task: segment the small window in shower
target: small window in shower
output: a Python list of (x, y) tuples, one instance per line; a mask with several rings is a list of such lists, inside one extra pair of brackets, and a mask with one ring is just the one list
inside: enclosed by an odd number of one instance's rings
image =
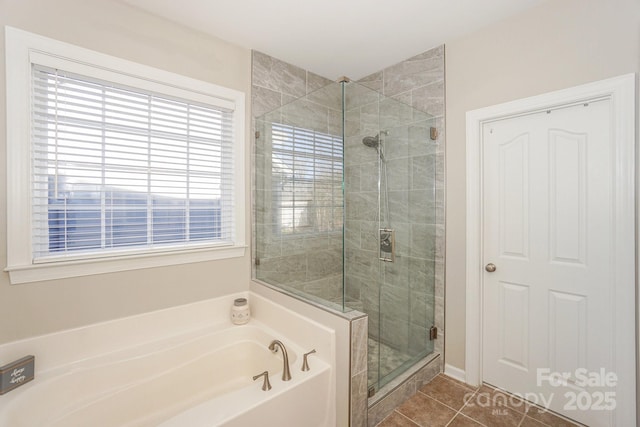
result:
[(309, 234), (336, 231), (341, 231), (343, 202), (342, 193), (342, 172), (343, 154), (342, 137), (288, 125), (273, 123), (271, 127), (273, 156), (272, 161), (273, 209), (276, 234), (287, 235)]

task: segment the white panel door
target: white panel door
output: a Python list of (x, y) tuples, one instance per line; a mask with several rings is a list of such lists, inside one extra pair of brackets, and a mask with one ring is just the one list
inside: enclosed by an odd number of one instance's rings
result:
[[(613, 232), (612, 148), (609, 99), (483, 124), (483, 242), (484, 264), (495, 264), (495, 272), (484, 271), (483, 282), (483, 378), (485, 382), (515, 393), (590, 426), (611, 426), (612, 396), (605, 394), (616, 388), (584, 384), (583, 375), (613, 371), (613, 296), (611, 290), (613, 263), (611, 255)], [(563, 377), (562, 382), (549, 379), (550, 373)]]

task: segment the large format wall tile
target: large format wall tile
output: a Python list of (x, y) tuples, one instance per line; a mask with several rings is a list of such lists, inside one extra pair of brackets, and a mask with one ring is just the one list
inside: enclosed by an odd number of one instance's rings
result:
[[(378, 129), (384, 130), (384, 151), (387, 162), (387, 183), (391, 226), (396, 232), (396, 263), (384, 265), (382, 277), (372, 277), (373, 283), (361, 285), (371, 291), (379, 279), (384, 293), (380, 298), (387, 306), (377, 306), (376, 301), (366, 297), (364, 288), (360, 292), (370, 315), (370, 334), (375, 338), (381, 327), (388, 344), (395, 344), (400, 351), (417, 351), (409, 346), (409, 342), (423, 342), (430, 326), (434, 324), (443, 332), (443, 311), (444, 269), (435, 267), (443, 262), (444, 250), (444, 46), (440, 46), (365, 77), (359, 81), (363, 86), (381, 92), (385, 96), (378, 109)], [(354, 155), (349, 161), (350, 175), (356, 175), (361, 187), (347, 184), (346, 203), (353, 205), (352, 222), (365, 223), (364, 213), (378, 210), (377, 201), (362, 197), (363, 186), (377, 184), (378, 170), (362, 160), (364, 156), (377, 155), (374, 149), (368, 155), (360, 141), (366, 135), (365, 128), (370, 135), (376, 123), (363, 123), (363, 118), (370, 122), (377, 118), (365, 109), (371, 107), (371, 103), (354, 96), (349, 102), (348, 129), (355, 147), (349, 153)], [(396, 321), (401, 310), (410, 313), (408, 322)], [(406, 287), (409, 287), (408, 307), (400, 307)], [(347, 268), (347, 284), (353, 274), (359, 274), (360, 270)], [(436, 140), (431, 140), (430, 127), (438, 129)], [(385, 211), (380, 213), (380, 219), (384, 225), (388, 225)], [(376, 251), (375, 242), (362, 247)], [(435, 342), (435, 350), (442, 350), (441, 342)], [(379, 202), (384, 211), (383, 193)], [(377, 315), (384, 319), (381, 326)], [(375, 268), (370, 268), (370, 274), (375, 274)], [(380, 188), (384, 189), (385, 182), (381, 181)], [(352, 223), (351, 229), (358, 230)]]
[(441, 80), (434, 83), (411, 90), (411, 104), (412, 106), (433, 116), (438, 117), (444, 116), (444, 80)]
[(443, 46), (413, 57), (383, 70), (384, 77), (383, 84), (384, 96), (394, 96), (404, 92), (415, 90), (420, 87), (425, 86), (444, 79)]
[(307, 71), (257, 51), (252, 51), (252, 80), (254, 85), (280, 92), (297, 98), (306, 95), (307, 83)]
[[(278, 230), (274, 185), (271, 178), (271, 143), (269, 138), (271, 122), (282, 123), (318, 132), (338, 135), (342, 134), (341, 113), (341, 92), (338, 85), (326, 86), (332, 84), (330, 80), (257, 51), (252, 51), (252, 113), (254, 118), (263, 118), (255, 124), (255, 130), (260, 132), (260, 137), (254, 140), (256, 150), (252, 150), (254, 170), (252, 188), (256, 204), (254, 211), (255, 239), (253, 258), (259, 258), (259, 265), (253, 264), (255, 278), (279, 285), (322, 299), (335, 302), (340, 300), (342, 293), (342, 238), (335, 238), (336, 233), (330, 231), (296, 235), (281, 234)], [(332, 214), (342, 220), (342, 208), (336, 207)], [(341, 198), (342, 187), (338, 183), (334, 191)]]

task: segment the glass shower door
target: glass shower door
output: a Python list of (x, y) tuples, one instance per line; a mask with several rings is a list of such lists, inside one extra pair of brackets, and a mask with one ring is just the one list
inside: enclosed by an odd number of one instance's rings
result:
[(345, 218), (346, 292), (357, 290), (365, 312), (369, 315), (369, 387), (379, 389), (420, 359), (433, 351), (433, 344), (429, 337), (434, 318), (434, 277), (436, 221), (435, 212), (435, 144), (431, 138), (434, 121), (428, 114), (421, 112), (398, 100), (385, 97), (376, 92), (356, 84), (350, 84), (347, 89), (345, 123)]
[[(381, 387), (422, 358), (433, 351), (433, 343), (430, 338), (430, 330), (434, 323), (434, 291), (436, 212), (434, 201), (435, 154), (428, 154), (433, 146), (429, 137), (430, 119), (395, 125), (386, 124), (387, 155), (381, 169), (381, 199), (388, 198), (388, 203), (380, 203), (381, 233), (381, 247), (386, 246), (383, 239), (387, 234), (392, 236), (394, 254), (392, 261), (383, 256), (380, 299), (379, 377), (377, 386)], [(407, 109), (407, 106), (385, 105), (381, 108)]]

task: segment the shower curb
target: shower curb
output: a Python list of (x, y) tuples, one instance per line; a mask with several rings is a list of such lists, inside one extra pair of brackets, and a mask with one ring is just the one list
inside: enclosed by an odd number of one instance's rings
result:
[(393, 412), (396, 407), (413, 395), (425, 384), (429, 382), (443, 370), (442, 356), (437, 353), (428, 356), (420, 361), (412, 368), (378, 391), (375, 396), (369, 398), (368, 405), (368, 426), (373, 427)]

